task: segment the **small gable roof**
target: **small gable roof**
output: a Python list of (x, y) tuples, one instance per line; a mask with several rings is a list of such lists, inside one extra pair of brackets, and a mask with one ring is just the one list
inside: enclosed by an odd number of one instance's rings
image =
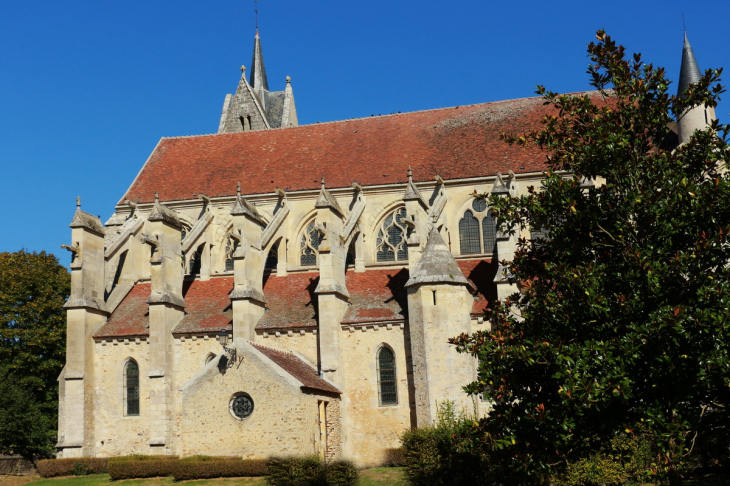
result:
[(330, 383), (323, 379), (318, 375), (316, 370), (307, 364), (298, 357), (292, 353), (278, 350), (258, 344), (249, 342), (252, 346), (259, 351), (300, 382), (302, 387), (332, 393), (341, 394), (340, 390)]

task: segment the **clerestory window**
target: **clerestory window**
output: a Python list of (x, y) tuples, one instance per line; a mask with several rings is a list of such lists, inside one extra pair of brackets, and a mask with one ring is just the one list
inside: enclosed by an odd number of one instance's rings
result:
[(301, 238), (300, 243), (300, 266), (313, 266), (317, 264), (318, 258), (318, 249), (321, 243), (323, 235), (317, 227), (314, 219), (308, 226)]
[(379, 229), (376, 244), (376, 258), (378, 262), (385, 262), (407, 260), (408, 254), (407, 239), (410, 233), (410, 231), (405, 222), (407, 214), (405, 208), (402, 207), (397, 209), (383, 219)]
[(483, 198), (478, 198), (473, 201), (471, 209), (465, 211), (463, 218), (459, 222), (459, 227), (460, 249), (461, 254), (487, 253), (494, 252), (496, 248), (496, 222), (491, 210), (487, 210), (487, 203)]

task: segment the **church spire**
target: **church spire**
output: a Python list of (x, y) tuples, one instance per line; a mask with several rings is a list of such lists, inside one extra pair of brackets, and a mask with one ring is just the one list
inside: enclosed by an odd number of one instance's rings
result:
[(684, 37), (684, 41), (682, 59), (679, 82), (678, 85), (678, 96), (683, 96), (689, 85), (697, 82), (701, 79), (701, 74), (698, 66), (691, 46), (689, 42), (685, 30)]
[(251, 62), (250, 84), (253, 89), (257, 91), (263, 90), (268, 91), (269, 89), (265, 69), (259, 34), (256, 28), (255, 40), (252, 63)]

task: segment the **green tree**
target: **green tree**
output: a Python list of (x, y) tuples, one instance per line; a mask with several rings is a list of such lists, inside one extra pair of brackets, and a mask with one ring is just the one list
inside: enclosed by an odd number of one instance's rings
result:
[(492, 330), (454, 338), (458, 351), (471, 353), (480, 360), (478, 379), (466, 387), (470, 393), (487, 393), (495, 408), (470, 431), (478, 443), (511, 466), (531, 471), (560, 470), (570, 461), (589, 455), (638, 423), (650, 433), (657, 455), (658, 473), (668, 475), (671, 484), (681, 484), (681, 468), (696, 439), (706, 410), (725, 410), (730, 400), (730, 320), (727, 312), (730, 307), (730, 177), (725, 169), (730, 155), (727, 142), (729, 127), (713, 122), (711, 130), (697, 131), (689, 142), (673, 150), (664, 150), (673, 122), (694, 105), (715, 106), (723, 87), (718, 84), (720, 71), (709, 71), (681, 97), (670, 96), (664, 70), (642, 62), (638, 54), (627, 60), (624, 49), (599, 30), (598, 42), (588, 45), (590, 80), (597, 94), (559, 95), (537, 87), (552, 113), (544, 118), (542, 129), (522, 135), (502, 135), (508, 143), (545, 150), (549, 169), (541, 186), (518, 198), (491, 198), (501, 229), (513, 234), (523, 228), (548, 230), (550, 236), (533, 241), (519, 240), (516, 256), (508, 264), (511, 279), (521, 290), (505, 301), (496, 303), (491, 314)]
[(63, 306), (70, 292), (70, 277), (67, 270), (59, 264), (56, 256), (44, 253), (30, 253), (22, 250), (14, 253), (0, 253), (0, 410), (0, 452), (13, 452), (27, 455), (54, 451), (57, 419), (58, 395), (57, 378), (63, 366), (65, 353), (65, 314)]

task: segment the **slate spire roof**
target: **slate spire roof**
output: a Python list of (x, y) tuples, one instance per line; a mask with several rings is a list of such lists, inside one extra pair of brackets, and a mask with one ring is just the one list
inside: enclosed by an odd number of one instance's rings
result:
[(474, 290), (473, 284), (466, 279), (460, 269), (449, 248), (441, 236), (438, 229), (432, 228), (419, 262), (410, 278), (404, 286), (408, 287), (419, 284), (430, 283), (444, 283), (459, 284), (467, 286), (470, 290)]
[(258, 91), (262, 89), (268, 91), (269, 89), (264, 63), (259, 34), (257, 28), (256, 32), (250, 76), (250, 83), (251, 87)]
[(683, 96), (689, 85), (697, 82), (701, 79), (701, 74), (692, 49), (685, 32), (680, 74), (677, 96)]

